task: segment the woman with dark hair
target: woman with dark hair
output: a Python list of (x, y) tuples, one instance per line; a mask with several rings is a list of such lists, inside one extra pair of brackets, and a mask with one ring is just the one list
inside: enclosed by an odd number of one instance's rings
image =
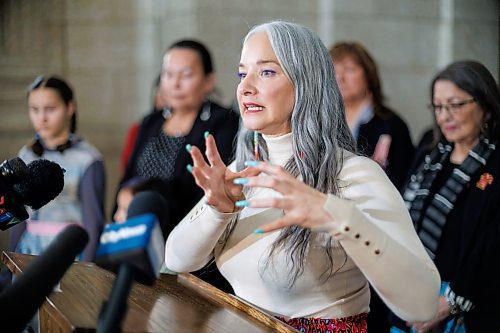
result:
[[(203, 195), (203, 191), (197, 186), (194, 179), (185, 171), (191, 157), (184, 148), (186, 144), (204, 147), (206, 133), (213, 135), (220, 144), (220, 156), (226, 164), (232, 156), (234, 139), (239, 125), (239, 118), (236, 113), (217, 104), (208, 98), (215, 88), (215, 74), (210, 53), (204, 45), (194, 40), (182, 40), (176, 42), (169, 47), (164, 55), (159, 90), (168, 107), (148, 115), (142, 121), (133, 151), (120, 184), (120, 188), (132, 178), (153, 179), (159, 180), (155, 189), (166, 199), (166, 217), (160, 224), (165, 239), (178, 222), (182, 219)], [(214, 267), (210, 266), (195, 274), (208, 282), (226, 291), (232, 290)]]
[(170, 234), (166, 244), (166, 267), (172, 271), (185, 272), (198, 269), (214, 258), (221, 272), (231, 284), (239, 297), (304, 332), (366, 332), (370, 293), (368, 285), (372, 284), (392, 310), (408, 320), (417, 321), (431, 319), (436, 309), (439, 284), (438, 273), (417, 237), (401, 197), (377, 163), (355, 154), (355, 144), (345, 120), (343, 104), (331, 59), (320, 38), (302, 25), (278, 21), (255, 26), (244, 39), (239, 66), (240, 82), (236, 93), (244, 126), (238, 136), (236, 159), (228, 168), (220, 158), (214, 137), (207, 134), (205, 156), (199, 147), (187, 146), (194, 163), (187, 168), (206, 195)]
[(221, 144), (221, 157), (227, 163), (233, 153), (233, 143), (239, 124), (239, 116), (234, 112), (224, 108), (208, 99), (215, 86), (215, 75), (210, 53), (204, 45), (194, 40), (182, 40), (176, 42), (169, 47), (164, 55), (159, 90), (169, 106), (164, 109), (147, 115), (142, 121), (133, 151), (120, 184), (120, 188), (130, 179), (138, 177), (145, 179), (155, 178), (164, 181), (159, 191), (167, 200), (169, 215), (168, 224), (161, 226), (165, 238), (175, 226), (203, 195), (202, 190), (197, 187), (193, 179), (184, 172), (189, 161), (189, 155), (183, 147), (187, 144), (204, 146), (204, 133), (208, 132), (215, 136)]
[(9, 249), (18, 252), (37, 255), (41, 253), (62, 229), (72, 223), (80, 224), (87, 230), (90, 240), (79, 259), (92, 262), (104, 222), (105, 170), (101, 155), (98, 150), (87, 141), (76, 136), (77, 118), (76, 101), (71, 88), (63, 79), (55, 76), (46, 77), (40, 76), (28, 87), (27, 94), (30, 120), (36, 133), (34, 141), (21, 149), (19, 155), (26, 163), (43, 158), (57, 163), (65, 170), (64, 177), (64, 187), (60, 195), (43, 207), (30, 213), (30, 219), (24, 224), (20, 224), (12, 229), (9, 242)]
[(406, 123), (384, 103), (385, 98), (382, 89), (382, 85), (377, 66), (373, 58), (361, 44), (354, 42), (338, 42), (329, 51), (334, 63), (338, 83), (344, 102), (347, 122), (356, 142), (359, 153), (370, 157), (382, 166), (395, 186), (399, 189), (404, 185), (410, 164), (414, 156), (414, 147)]
[(464, 324), (467, 332), (500, 332), (500, 323), (497, 319), (500, 309), (500, 289), (497, 282), (500, 271), (497, 258), (500, 254), (500, 195), (500, 154), (496, 149), (499, 140), (500, 100), (499, 87), (490, 73), (482, 64), (472, 61), (459, 61), (452, 64), (436, 75), (432, 82), (430, 94), (431, 100), (430, 108), (440, 131), (436, 131), (435, 147), (418, 152), (415, 168), (404, 192), (404, 198), (419, 237), (439, 270), (443, 284), (437, 314), (431, 321), (413, 324), (413, 328), (419, 332), (425, 332), (435, 330), (450, 332)]

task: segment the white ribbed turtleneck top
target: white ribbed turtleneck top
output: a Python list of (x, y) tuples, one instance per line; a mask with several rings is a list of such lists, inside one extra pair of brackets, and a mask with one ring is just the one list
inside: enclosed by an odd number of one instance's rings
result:
[[(341, 193), (337, 195), (330, 194), (323, 207), (332, 217), (330, 222), (313, 230), (304, 271), (290, 288), (289, 284), (291, 263), (281, 250), (270, 260), (268, 255), (271, 244), (275, 241), (281, 231), (271, 232), (263, 235), (253, 234), (253, 230), (282, 216), (283, 211), (272, 208), (244, 208), (238, 213), (221, 214), (205, 204), (203, 198), (171, 233), (166, 244), (166, 264), (169, 269), (178, 272), (187, 272), (202, 268), (215, 255), (216, 262), (221, 272), (231, 284), (237, 296), (272, 314), (291, 318), (300, 317), (338, 318), (350, 316), (369, 311), (369, 281), (373, 285), (392, 310), (407, 321), (422, 321), (432, 317), (436, 308), (440, 282), (437, 270), (425, 251), (415, 232), (407, 210), (400, 195), (380, 167), (368, 158), (356, 156), (347, 152), (339, 178)], [(277, 137), (265, 137), (271, 163), (283, 166), (292, 157), (292, 134)], [(282, 195), (270, 189), (256, 188), (250, 190), (247, 199)], [(333, 237), (332, 249), (334, 274), (328, 277), (329, 261), (325, 255), (329, 237)], [(221, 238), (231, 221), (239, 213), (239, 218), (225, 245)]]

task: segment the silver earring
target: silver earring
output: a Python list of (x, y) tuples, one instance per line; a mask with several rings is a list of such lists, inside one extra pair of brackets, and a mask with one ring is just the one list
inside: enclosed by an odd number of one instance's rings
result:
[(162, 115), (165, 120), (170, 119), (172, 117), (172, 113), (170, 108), (167, 107), (162, 110)]
[(205, 121), (207, 121), (211, 116), (211, 104), (208, 100), (204, 105), (201, 113), (200, 114), (200, 120)]

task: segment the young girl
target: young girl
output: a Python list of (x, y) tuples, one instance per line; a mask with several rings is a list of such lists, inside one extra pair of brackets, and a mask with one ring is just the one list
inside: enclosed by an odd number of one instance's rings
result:
[(36, 133), (34, 141), (21, 149), (19, 155), (26, 163), (43, 158), (57, 163), (65, 170), (64, 179), (65, 184), (62, 193), (52, 201), (38, 210), (30, 212), (30, 219), (25, 223), (21, 223), (12, 229), (9, 242), (9, 249), (17, 252), (37, 255), (41, 253), (61, 230), (69, 224), (75, 223), (84, 226), (89, 234), (89, 243), (79, 259), (89, 261), (93, 259), (104, 219), (105, 170), (101, 155), (97, 149), (85, 140), (76, 137), (76, 104), (72, 90), (66, 82), (60, 78), (52, 76), (47, 78), (40, 76), (29, 86), (27, 91), (29, 115), (33, 127)]

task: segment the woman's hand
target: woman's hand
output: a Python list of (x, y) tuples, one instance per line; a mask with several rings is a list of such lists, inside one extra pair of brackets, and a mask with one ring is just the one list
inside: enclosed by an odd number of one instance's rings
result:
[(408, 323), (408, 326), (411, 326), (415, 331), (419, 333), (432, 332), (432, 329), (436, 327), (445, 319), (450, 315), (450, 307), (445, 298), (442, 295), (439, 299), (438, 307), (435, 317), (430, 320), (426, 322), (412, 323)]
[(323, 224), (332, 220), (331, 215), (322, 208), (327, 199), (327, 195), (311, 187), (296, 179), (281, 167), (261, 162), (251, 161), (247, 161), (245, 165), (250, 166), (249, 172), (254, 171), (262, 172), (267, 175), (264, 176), (236, 179), (234, 183), (250, 187), (262, 187), (272, 189), (282, 194), (282, 198), (263, 198), (241, 201), (236, 202), (237, 207), (245, 207), (243, 206), (266, 208), (271, 207), (283, 210), (285, 215), (281, 218), (256, 230), (257, 233), (269, 232), (289, 226), (296, 225), (308, 228)]
[(259, 172), (255, 170), (246, 169), (238, 173), (235, 173), (229, 170), (222, 160), (218, 152), (214, 137), (205, 132), (206, 142), (206, 155), (209, 163), (207, 164), (200, 150), (196, 147), (188, 145), (186, 147), (193, 160), (193, 166), (188, 165), (188, 169), (194, 177), (196, 184), (204, 190), (207, 203), (213, 207), (218, 211), (222, 213), (230, 213), (236, 210), (235, 205), (235, 201), (244, 199), (241, 186), (233, 184), (234, 179), (240, 177), (246, 177), (255, 175)]

